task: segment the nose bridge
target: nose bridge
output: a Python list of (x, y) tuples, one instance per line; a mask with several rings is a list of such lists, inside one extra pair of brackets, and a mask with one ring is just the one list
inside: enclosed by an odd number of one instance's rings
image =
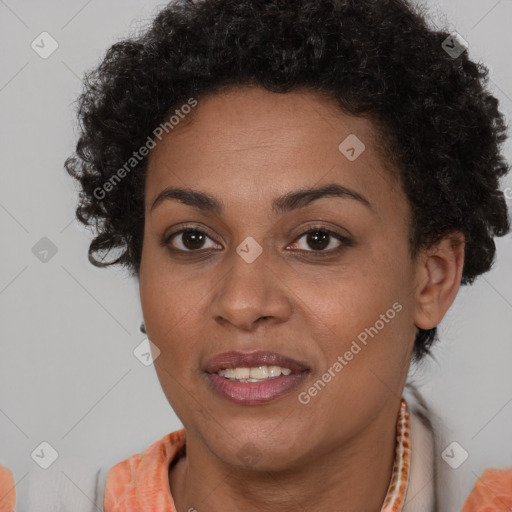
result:
[(211, 300), (210, 309), (211, 315), (217, 318), (222, 317), (232, 323), (246, 326), (250, 325), (261, 317), (274, 317), (282, 319), (289, 314), (289, 306), (284, 286), (280, 285), (271, 269), (272, 262), (269, 254), (253, 239), (246, 239), (229, 255), (227, 263), (230, 270), (218, 286)]

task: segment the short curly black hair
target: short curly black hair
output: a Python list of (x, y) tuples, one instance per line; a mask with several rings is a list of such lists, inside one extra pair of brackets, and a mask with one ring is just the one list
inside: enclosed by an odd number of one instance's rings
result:
[[(395, 165), (412, 209), (410, 244), (412, 257), (423, 247), (430, 247), (450, 232), (461, 231), (466, 239), (462, 284), (471, 283), (476, 276), (490, 270), (495, 254), (494, 236), (504, 236), (510, 229), (506, 201), (498, 180), (510, 170), (500, 148), (506, 137), (506, 124), (496, 98), (487, 91), (488, 68), (469, 59), (468, 50), (459, 55), (447, 50), (460, 48), (448, 32), (430, 27), (423, 8), (401, 0), (178, 0), (161, 9), (145, 32), (110, 46), (100, 66), (85, 74), (84, 89), (78, 100), (80, 135), (74, 155), (66, 160), (65, 168), (81, 185), (76, 217), (96, 232), (89, 249), (89, 260), (98, 267), (117, 264), (129, 269), (132, 277), (139, 276), (144, 226), (144, 188), (148, 154), (137, 150), (148, 145), (156, 127), (167, 121), (169, 115), (191, 98), (199, 98), (233, 86), (258, 85), (279, 94), (302, 88), (329, 94), (346, 114), (371, 117), (385, 141), (389, 159)], [(413, 357), (421, 360), (436, 337), (436, 328), (417, 332)], [(104, 258), (117, 248), (117, 257), (107, 262)]]

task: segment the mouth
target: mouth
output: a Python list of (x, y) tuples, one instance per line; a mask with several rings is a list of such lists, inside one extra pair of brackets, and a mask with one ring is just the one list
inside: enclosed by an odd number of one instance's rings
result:
[(289, 393), (301, 383), (307, 376), (310, 370), (305, 364), (275, 352), (265, 351), (259, 351), (251, 353), (229, 352), (219, 354), (209, 360), (204, 370), (212, 389), (217, 394), (231, 402), (248, 405), (253, 405), (269, 402)]

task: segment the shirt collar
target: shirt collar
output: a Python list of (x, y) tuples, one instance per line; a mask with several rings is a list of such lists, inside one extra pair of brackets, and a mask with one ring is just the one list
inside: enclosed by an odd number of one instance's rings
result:
[(410, 420), (408, 408), (405, 399), (401, 398), (397, 420), (396, 433), (395, 458), (391, 477), (388, 489), (381, 512), (401, 512), (405, 501), (409, 480), (411, 455), (410, 432)]

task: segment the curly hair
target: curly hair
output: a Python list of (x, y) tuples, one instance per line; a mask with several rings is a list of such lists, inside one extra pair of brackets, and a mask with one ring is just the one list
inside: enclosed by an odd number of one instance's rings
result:
[[(65, 161), (66, 170), (81, 185), (76, 217), (96, 232), (89, 248), (89, 261), (96, 266), (123, 265), (134, 276), (139, 276), (144, 226), (144, 191), (148, 152), (135, 151), (148, 145), (155, 130), (178, 107), (196, 98), (238, 85), (258, 85), (278, 94), (304, 88), (330, 95), (344, 112), (357, 116), (371, 116), (385, 142), (388, 157), (395, 167), (412, 209), (410, 247), (413, 258), (421, 248), (430, 247), (450, 232), (461, 231), (465, 237), (465, 258), (461, 284), (467, 284), (491, 268), (496, 250), (493, 237), (508, 234), (510, 226), (504, 193), (499, 189), (499, 179), (510, 170), (500, 148), (506, 137), (506, 124), (496, 98), (487, 91), (488, 68), (469, 59), (467, 50), (455, 57), (442, 47), (451, 33), (429, 27), (424, 11), (403, 0), (178, 0), (161, 9), (145, 32), (112, 45), (99, 65), (85, 74), (83, 91), (78, 99), (79, 138), (75, 153)], [(413, 357), (419, 361), (428, 351), (437, 334), (435, 328), (429, 330), (417, 329)], [(106, 262), (104, 257), (117, 248), (117, 257)], [(123, 179), (111, 180), (123, 170)]]

